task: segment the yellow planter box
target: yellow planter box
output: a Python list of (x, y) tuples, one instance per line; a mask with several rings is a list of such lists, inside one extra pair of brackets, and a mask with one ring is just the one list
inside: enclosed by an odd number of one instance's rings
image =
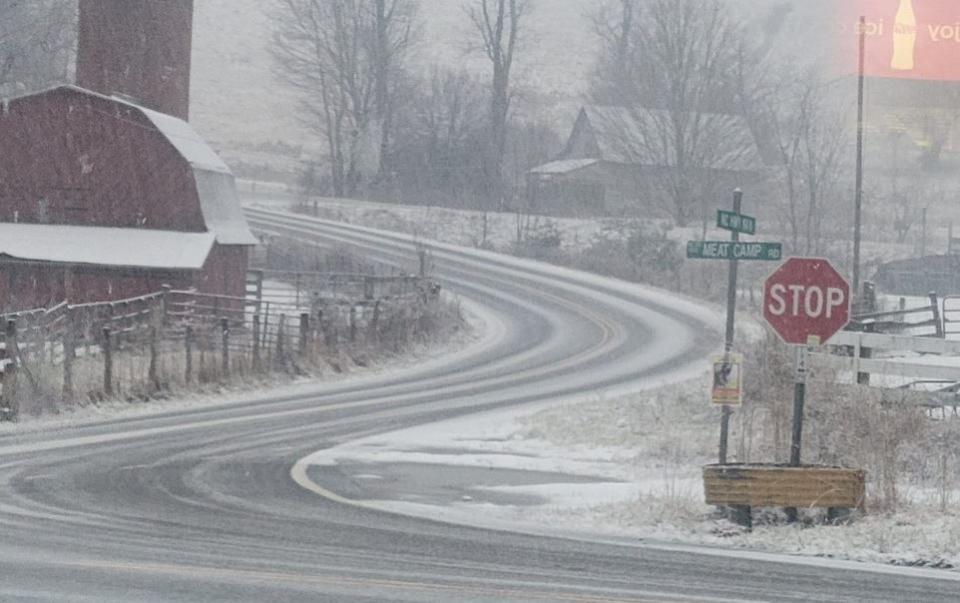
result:
[(706, 465), (703, 470), (705, 496), (707, 504), (718, 505), (759, 507), (786, 507), (807, 508), (811, 507), (864, 509), (866, 471), (832, 467), (768, 465), (753, 464)]

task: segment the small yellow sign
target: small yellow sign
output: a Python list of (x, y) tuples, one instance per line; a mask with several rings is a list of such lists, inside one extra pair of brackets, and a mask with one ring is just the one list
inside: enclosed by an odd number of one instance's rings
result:
[(711, 402), (716, 405), (733, 406), (738, 406), (742, 404), (743, 393), (742, 384), (742, 374), (743, 358), (741, 354), (730, 353), (712, 357), (712, 375)]

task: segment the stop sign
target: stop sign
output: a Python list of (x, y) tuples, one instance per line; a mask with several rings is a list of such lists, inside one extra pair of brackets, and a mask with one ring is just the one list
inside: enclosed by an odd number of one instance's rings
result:
[(850, 317), (851, 291), (848, 283), (827, 260), (820, 258), (794, 258), (789, 259), (767, 278), (764, 285), (763, 316), (785, 342), (791, 344), (807, 344), (811, 335), (823, 343), (847, 324)]

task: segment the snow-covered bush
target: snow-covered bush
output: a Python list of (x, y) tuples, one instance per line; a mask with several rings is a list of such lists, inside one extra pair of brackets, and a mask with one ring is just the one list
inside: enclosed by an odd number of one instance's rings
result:
[[(863, 468), (868, 472), (868, 505), (875, 510), (891, 510), (916, 502), (933, 503), (945, 509), (957, 481), (957, 445), (960, 441), (960, 419), (932, 420), (924, 411), (925, 396), (917, 392), (838, 383), (837, 374), (813, 360), (809, 366), (802, 447), (803, 463)], [(767, 332), (766, 336), (751, 347), (746, 356), (745, 405), (736, 412), (737, 460), (749, 462), (786, 462), (790, 456), (792, 412), (794, 389), (793, 350), (779, 341), (773, 333)]]

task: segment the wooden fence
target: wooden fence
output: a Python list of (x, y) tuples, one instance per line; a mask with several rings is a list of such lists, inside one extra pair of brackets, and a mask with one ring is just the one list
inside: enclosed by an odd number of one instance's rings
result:
[(3, 334), (0, 344), (0, 367), (3, 371), (0, 420), (16, 419), (25, 396), (55, 408), (60, 401), (82, 402), (101, 399), (149, 397), (174, 383), (187, 385), (227, 381), (232, 375), (273, 371), (304, 374), (321, 365), (339, 368), (343, 354), (354, 356), (362, 349), (398, 349), (419, 335), (420, 320), (438, 298), (439, 288), (428, 280), (411, 277), (374, 277), (326, 275), (325, 279), (299, 272), (303, 285), (291, 298), (233, 297), (167, 289), (153, 294), (125, 300), (86, 304), (60, 304), (55, 307), (0, 315)]
[(900, 307), (896, 310), (876, 312), (866, 312), (855, 315), (847, 327), (847, 331), (871, 333), (902, 334), (910, 334), (943, 338), (945, 333), (943, 319), (941, 313), (939, 300), (936, 293), (928, 294), (929, 304), (913, 308), (906, 308), (904, 297), (900, 299)]

